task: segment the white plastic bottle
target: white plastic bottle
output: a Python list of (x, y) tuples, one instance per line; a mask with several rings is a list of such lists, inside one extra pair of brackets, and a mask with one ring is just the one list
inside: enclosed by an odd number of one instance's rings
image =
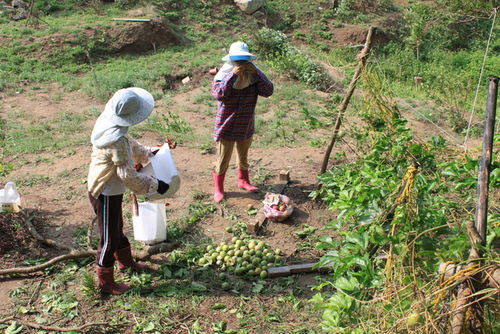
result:
[(4, 189), (0, 189), (0, 203), (2, 211), (10, 211), (19, 212), (20, 210), (21, 199), (15, 183), (11, 181), (6, 183)]

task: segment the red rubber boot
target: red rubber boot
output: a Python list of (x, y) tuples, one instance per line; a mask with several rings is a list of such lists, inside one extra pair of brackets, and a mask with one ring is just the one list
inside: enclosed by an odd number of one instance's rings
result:
[(214, 172), (212, 172), (215, 186), (214, 197), (214, 201), (217, 202), (221, 202), (224, 198), (224, 185), (225, 173), (221, 174), (217, 174)]
[(238, 170), (238, 187), (239, 187), (245, 190), (254, 192), (257, 191), (258, 191), (258, 188), (257, 187), (250, 184), (249, 178), (249, 174), (248, 170)]

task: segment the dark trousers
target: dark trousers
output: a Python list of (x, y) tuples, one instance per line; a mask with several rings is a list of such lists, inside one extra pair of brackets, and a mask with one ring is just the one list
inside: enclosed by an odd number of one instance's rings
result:
[(100, 241), (97, 249), (96, 262), (100, 267), (113, 267), (115, 260), (113, 255), (116, 250), (128, 247), (130, 244), (127, 238), (123, 233), (122, 200), (124, 195), (106, 196), (101, 194), (96, 200), (89, 192), (89, 198), (97, 217), (97, 221), (100, 234)]

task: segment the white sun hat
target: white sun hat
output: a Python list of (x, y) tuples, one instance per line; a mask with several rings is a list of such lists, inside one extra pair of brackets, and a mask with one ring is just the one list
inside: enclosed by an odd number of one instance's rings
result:
[(107, 103), (102, 115), (104, 117), (117, 126), (128, 127), (139, 123), (146, 119), (151, 113), (154, 107), (154, 98), (149, 92), (141, 88), (135, 87), (126, 88), (118, 90)]
[(221, 59), (225, 62), (235, 61), (242, 60), (252, 60), (256, 59), (256, 56), (250, 53), (248, 45), (243, 42), (239, 41), (231, 44), (229, 51), (229, 53), (224, 57)]

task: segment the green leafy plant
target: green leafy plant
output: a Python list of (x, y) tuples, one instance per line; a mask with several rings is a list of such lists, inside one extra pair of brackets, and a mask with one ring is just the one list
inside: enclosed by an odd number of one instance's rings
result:
[[(470, 219), (468, 205), (462, 206), (449, 198), (458, 195), (467, 198), (473, 194), (478, 160), (467, 158), (466, 163), (459, 161), (439, 161), (438, 157), (444, 150), (443, 142), (435, 137), (430, 145), (424, 145), (413, 140), (405, 121), (401, 119), (395, 107), (380, 97), (378, 82), (368, 75), (366, 83), (369, 88), (363, 116), (367, 124), (367, 134), (360, 139), (370, 137), (371, 147), (358, 161), (337, 166), (320, 176), (321, 189), (311, 194), (315, 197), (320, 197), (339, 215), (325, 228), (337, 231), (341, 238), (336, 240), (329, 236), (321, 236), (318, 248), (325, 252), (318, 265), (331, 267), (333, 273), (330, 279), (317, 286), (318, 290), (333, 288), (333, 293), (319, 293), (312, 300), (324, 310), (322, 325), (329, 331), (343, 333), (361, 333), (373, 328), (382, 329), (397, 328), (400, 317), (411, 318), (416, 309), (426, 309), (430, 316), (438, 316), (439, 308), (430, 308), (435, 301), (422, 295), (431, 295), (432, 289), (438, 289), (435, 272), (440, 262), (451, 261), (462, 261), (470, 248), (470, 243), (462, 224), (463, 220)], [(377, 309), (377, 298), (392, 302), (381, 313)], [(373, 314), (370, 320), (359, 321), (361, 314)], [(421, 329), (426, 327), (424, 323), (414, 325)], [(389, 297), (390, 291), (399, 291)], [(493, 175), (492, 184), (497, 182)]]

